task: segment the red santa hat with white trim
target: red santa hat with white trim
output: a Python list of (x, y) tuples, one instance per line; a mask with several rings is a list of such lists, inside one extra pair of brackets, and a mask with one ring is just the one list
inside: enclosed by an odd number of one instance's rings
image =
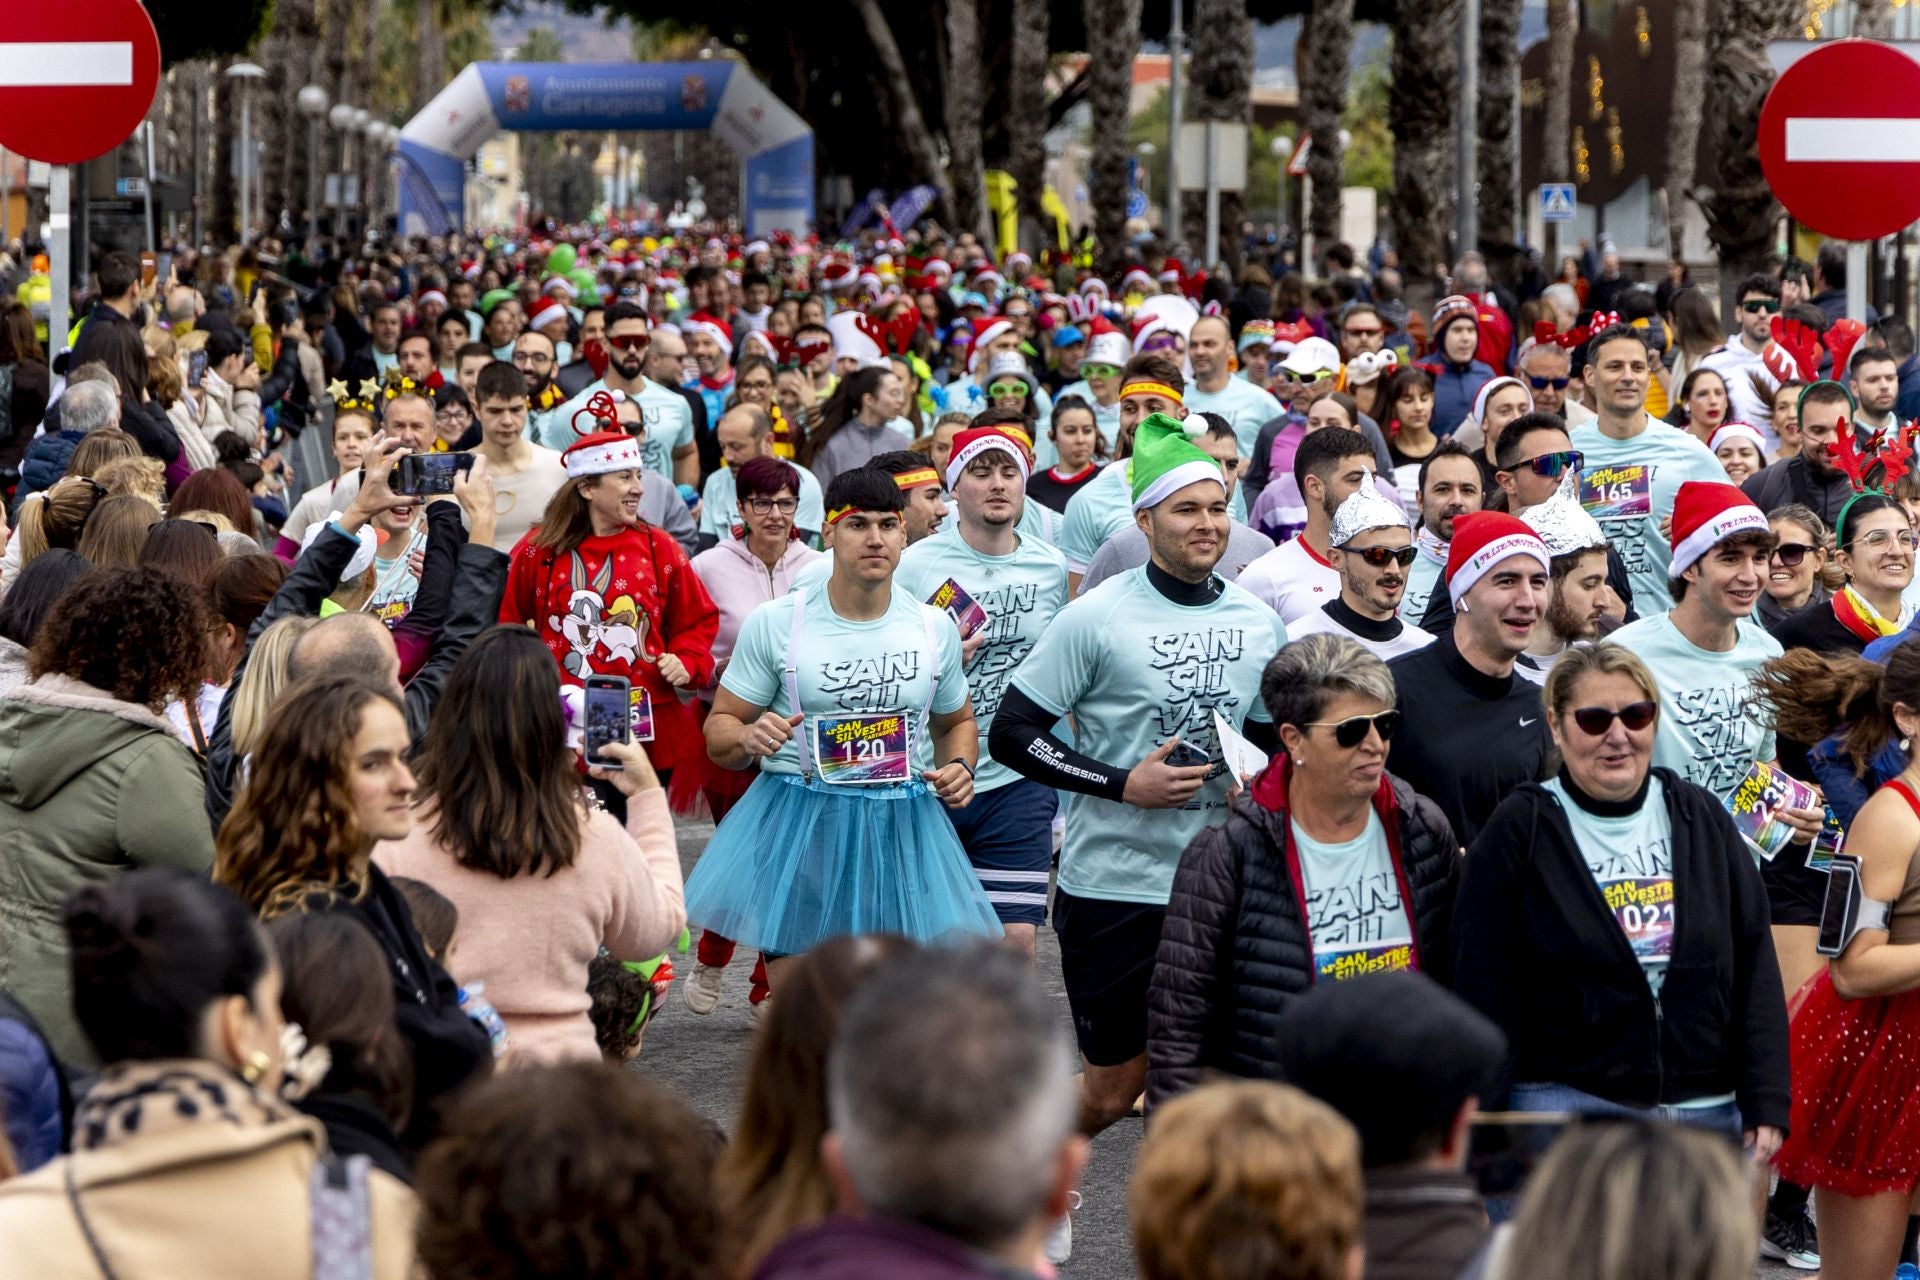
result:
[(947, 486), (951, 491), (970, 462), (985, 452), (1001, 450), (1013, 458), (1020, 472), (1023, 484), (1031, 473), (1031, 442), (1024, 432), (1012, 426), (996, 425), (965, 429), (955, 436), (945, 478)]
[(704, 311), (696, 312), (679, 322), (682, 332), (688, 334), (703, 334), (711, 338), (726, 351), (732, 351), (733, 341), (730, 327), (723, 321)]
[(569, 315), (565, 305), (555, 300), (549, 300), (534, 311), (527, 324), (528, 330), (537, 332), (542, 330), (549, 324), (568, 321)]
[(1449, 545), (1445, 576), (1451, 600), (1457, 608), (1466, 593), (1497, 564), (1515, 556), (1526, 556), (1536, 561), (1544, 573), (1550, 570), (1550, 560), (1545, 545), (1531, 527), (1515, 516), (1503, 512), (1479, 511), (1457, 517), (1454, 522), (1454, 535)]
[(1005, 316), (986, 316), (973, 320), (973, 340), (968, 359), (968, 374), (973, 377), (977, 374), (976, 366), (986, 345), (1013, 331), (1013, 322)]
[(1671, 522), (1672, 551), (1668, 572), (1669, 579), (1677, 579), (1721, 541), (1743, 532), (1767, 533), (1770, 527), (1764, 512), (1731, 483), (1690, 481), (1682, 484), (1676, 493)]

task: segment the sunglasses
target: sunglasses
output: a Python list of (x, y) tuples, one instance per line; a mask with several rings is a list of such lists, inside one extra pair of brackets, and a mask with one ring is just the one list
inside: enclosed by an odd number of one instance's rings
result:
[(1115, 366), (1104, 364), (1082, 362), (1079, 366), (1079, 371), (1089, 378), (1109, 378), (1118, 374), (1119, 368)]
[(1791, 568), (1800, 566), (1808, 554), (1816, 549), (1806, 544), (1791, 544), (1783, 543), (1774, 548), (1770, 558), (1777, 559), (1783, 566)]
[(1741, 309), (1749, 314), (1768, 313), (1778, 313), (1781, 309), (1781, 304), (1778, 300), (1766, 299), (1745, 300), (1741, 304)]
[(619, 350), (642, 350), (650, 343), (650, 335), (644, 334), (628, 334), (608, 338), (607, 342), (612, 347)]
[(1360, 338), (1380, 336), (1386, 332), (1383, 328), (1375, 327), (1371, 328), (1343, 328), (1343, 336), (1350, 338)]
[(1336, 370), (1323, 370), (1307, 373), (1297, 372), (1282, 365), (1282, 372), (1295, 383), (1302, 384), (1310, 384), (1320, 380), (1336, 377)]
[(1574, 709), (1572, 715), (1577, 727), (1588, 736), (1599, 737), (1607, 733), (1616, 718), (1630, 732), (1642, 731), (1654, 722), (1657, 714), (1657, 704), (1652, 701), (1640, 701), (1615, 710), (1603, 707), (1586, 707)]
[(1544, 478), (1556, 479), (1569, 470), (1581, 470), (1585, 458), (1580, 450), (1567, 450), (1542, 454), (1526, 461), (1526, 465), (1537, 475)]
[(988, 394), (990, 398), (1002, 398), (1025, 397), (1028, 393), (1028, 389), (1025, 383), (1017, 382), (992, 383), (988, 388)]
[(1349, 548), (1341, 548), (1348, 553), (1357, 555), (1367, 564), (1376, 568), (1382, 568), (1393, 562), (1404, 569), (1413, 563), (1418, 553), (1416, 548), (1409, 546), (1402, 548), (1372, 547), (1363, 549)]
[(1556, 390), (1564, 390), (1571, 382), (1571, 377), (1543, 377), (1529, 374), (1528, 380), (1534, 390), (1543, 390), (1550, 387)]
[(1302, 728), (1325, 727), (1333, 729), (1336, 743), (1342, 748), (1351, 749), (1360, 745), (1366, 738), (1370, 728), (1378, 733), (1383, 742), (1390, 741), (1397, 729), (1402, 715), (1396, 710), (1388, 710), (1369, 716), (1356, 716), (1337, 722), (1308, 722)]

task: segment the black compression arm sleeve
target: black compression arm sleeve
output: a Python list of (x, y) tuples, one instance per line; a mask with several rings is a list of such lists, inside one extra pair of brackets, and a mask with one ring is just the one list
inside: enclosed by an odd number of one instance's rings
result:
[(995, 714), (988, 742), (992, 757), (1021, 775), (1054, 788), (1086, 794), (1116, 802), (1122, 801), (1129, 770), (1110, 766), (1073, 750), (1050, 731), (1060, 717), (1044, 709), (1014, 686), (1008, 686)]

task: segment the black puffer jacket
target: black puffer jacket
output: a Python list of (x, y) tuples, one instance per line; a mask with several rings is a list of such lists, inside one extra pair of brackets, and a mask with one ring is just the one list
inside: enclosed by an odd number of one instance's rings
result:
[[(1227, 823), (1203, 829), (1188, 845), (1178, 864), (1150, 987), (1147, 1096), (1150, 1107), (1194, 1086), (1211, 1070), (1244, 1077), (1271, 1078), (1276, 1067), (1276, 1026), (1289, 1004), (1315, 982), (1315, 969), (1286, 801), (1290, 761), (1284, 754), (1232, 802)], [(1440, 808), (1389, 774), (1372, 802), (1384, 825), (1404, 900), (1412, 903), (1415, 966), (1444, 983), (1450, 970), (1452, 908), (1460, 862), (1459, 844)]]

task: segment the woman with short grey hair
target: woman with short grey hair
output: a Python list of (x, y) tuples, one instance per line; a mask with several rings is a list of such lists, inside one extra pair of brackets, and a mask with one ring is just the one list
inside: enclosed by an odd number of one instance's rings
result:
[(1450, 923), (1461, 850), (1440, 808), (1385, 770), (1392, 737), (1399, 723), (1393, 679), (1386, 665), (1348, 637), (1320, 633), (1283, 646), (1262, 675), (1261, 694), (1284, 748), (1233, 797), (1226, 823), (1200, 831), (1179, 859), (1149, 997), (1148, 1098), (1150, 1107), (1190, 1087), (1208, 1072), (1269, 1079), (1276, 1065), (1275, 1031), (1286, 1006), (1313, 985), (1391, 969), (1421, 969), (1445, 982), (1451, 953)]

